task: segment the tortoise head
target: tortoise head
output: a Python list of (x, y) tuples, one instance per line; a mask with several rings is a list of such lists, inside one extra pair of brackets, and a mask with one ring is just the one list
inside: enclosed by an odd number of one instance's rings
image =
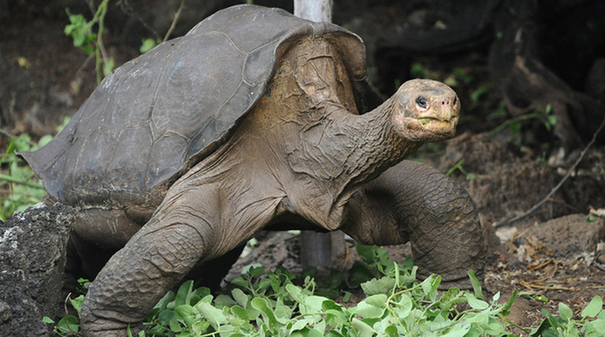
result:
[(404, 83), (392, 97), (392, 113), (394, 130), (405, 139), (412, 141), (431, 142), (443, 140), (454, 136), (459, 115), (460, 107), (460, 101), (456, 93), (448, 86), (438, 81), (422, 79), (414, 79)]

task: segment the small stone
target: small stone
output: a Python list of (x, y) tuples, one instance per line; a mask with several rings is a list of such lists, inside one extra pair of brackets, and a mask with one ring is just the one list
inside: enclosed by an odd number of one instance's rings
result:
[(0, 323), (3, 323), (8, 321), (11, 317), (11, 309), (9, 305), (5, 302), (4, 301), (0, 301)]

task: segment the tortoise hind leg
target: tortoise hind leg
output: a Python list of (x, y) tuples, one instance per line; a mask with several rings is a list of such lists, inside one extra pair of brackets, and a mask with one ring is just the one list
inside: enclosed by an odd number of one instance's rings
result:
[(240, 207), (243, 203), (227, 203), (223, 194), (227, 190), (220, 184), (201, 184), (193, 177), (179, 181), (173, 185), (165, 199), (149, 222), (142, 227), (123, 248), (111, 258), (90, 286), (82, 307), (81, 316), (82, 330), (86, 336), (124, 336), (129, 324), (139, 328), (147, 314), (169, 289), (173, 289), (192, 269), (201, 267), (205, 263), (223, 255), (243, 244), (268, 222), (274, 214), (275, 205), (264, 203), (244, 204), (248, 207), (238, 213), (230, 207)]
[(467, 273), (469, 269), (475, 270), (477, 278), (482, 279), (486, 252), (485, 235), (476, 212), (474, 203), (466, 191), (451, 179), (433, 168), (420, 163), (406, 160), (388, 170), (375, 180), (369, 183), (352, 201), (352, 213), (360, 219), (346, 226), (345, 231), (355, 238), (360, 238), (367, 243), (383, 245), (401, 243), (411, 241), (412, 253), (421, 276), (427, 276), (434, 273), (442, 276), (443, 286), (471, 287)]
[(128, 241), (142, 226), (133, 220), (121, 209), (110, 210), (98, 208), (90, 208), (81, 211), (74, 225), (74, 229), (70, 234), (68, 257), (68, 263), (70, 264), (66, 270), (73, 273), (76, 278), (82, 277), (92, 280), (106, 263), (112, 255), (124, 246)]
[(99, 208), (81, 209), (74, 224), (74, 229), (70, 233), (67, 248), (67, 258), (63, 280), (63, 299), (69, 294), (75, 295), (78, 291), (78, 284), (77, 280), (81, 278), (93, 280), (101, 269), (115, 252), (122, 248), (126, 243), (142, 226), (132, 220), (121, 209), (111, 210)]

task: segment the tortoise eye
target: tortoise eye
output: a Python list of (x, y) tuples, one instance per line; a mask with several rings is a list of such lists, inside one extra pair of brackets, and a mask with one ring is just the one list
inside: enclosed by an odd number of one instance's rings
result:
[(427, 109), (428, 107), (428, 105), (426, 99), (422, 96), (418, 96), (415, 101), (418, 106), (424, 109)]

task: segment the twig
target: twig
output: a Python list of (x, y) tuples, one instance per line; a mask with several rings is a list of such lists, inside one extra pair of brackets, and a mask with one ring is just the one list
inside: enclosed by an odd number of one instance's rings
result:
[(0, 134), (4, 135), (9, 138), (13, 139), (17, 139), (24, 142), (28, 143), (30, 145), (35, 145), (34, 143), (29, 140), (21, 138), (13, 134), (8, 132), (1, 129), (0, 130)]
[(563, 184), (571, 175), (575, 170), (587, 152), (590, 147), (594, 144), (598, 135), (601, 131), (605, 125), (605, 117), (599, 127), (593, 135), (591, 140), (582, 151), (579, 157), (569, 170), (563, 178), (541, 201), (536, 204), (529, 210), (523, 214), (513, 218), (494, 225), (495, 228), (501, 227), (523, 219), (528, 216), (536, 210), (552, 197), (559, 189)]
[[(528, 283), (533, 284), (545, 281), (550, 278), (554, 276), (558, 270), (558, 266), (556, 260), (553, 259), (551, 260), (554, 264), (554, 268), (550, 275), (538, 280), (533, 280), (526, 283)], [(530, 269), (528, 270), (534, 270), (532, 269), (534, 268)]]
[(163, 42), (167, 41), (169, 38), (176, 25), (177, 22), (184, 7), (185, 0), (182, 0), (179, 8), (175, 14), (175, 15), (170, 27), (167, 32), (163, 40)]
[(546, 290), (559, 290), (574, 291), (578, 291), (576, 290), (578, 289), (574, 288), (559, 286), (544, 286), (533, 284), (523, 281), (518, 280), (520, 281), (517, 282), (528, 289), (533, 289), (531, 288)]
[[(530, 271), (542, 268), (553, 262), (555, 262), (554, 259), (550, 259), (545, 262), (539, 265), (529, 268), (528, 271)], [(556, 262), (555, 265), (556, 267)]]

